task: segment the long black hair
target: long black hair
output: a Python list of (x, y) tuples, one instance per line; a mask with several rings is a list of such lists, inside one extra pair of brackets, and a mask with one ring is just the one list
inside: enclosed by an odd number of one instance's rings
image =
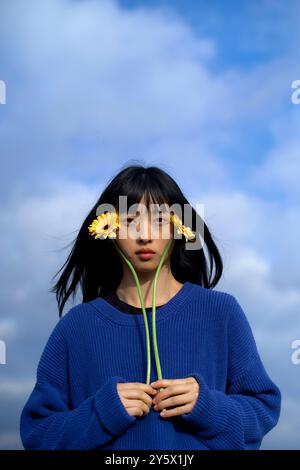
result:
[(76, 237), (73, 241), (73, 246), (67, 259), (53, 279), (63, 270), (57, 282), (49, 291), (56, 294), (60, 318), (66, 302), (71, 294), (74, 299), (79, 283), (82, 291), (82, 302), (87, 302), (99, 296), (103, 297), (112, 290), (116, 290), (121, 281), (123, 273), (121, 258), (111, 240), (107, 238), (102, 240), (96, 239), (89, 234), (88, 227), (97, 216), (96, 212), (99, 204), (112, 204), (118, 213), (119, 203), (119, 196), (126, 196), (127, 207), (137, 204), (144, 198), (146, 207), (149, 207), (150, 200), (157, 204), (176, 204), (181, 206), (183, 214), (185, 205), (189, 205), (191, 209), (192, 221), (190, 228), (195, 231), (197, 218), (200, 218), (203, 231), (203, 241), (199, 250), (185, 250), (185, 241), (183, 237), (175, 239), (174, 247), (170, 256), (170, 263), (172, 274), (178, 282), (183, 283), (187, 281), (212, 289), (218, 282), (222, 274), (223, 268), (222, 258), (207, 226), (196, 211), (190, 204), (173, 178), (160, 168), (155, 166), (146, 167), (141, 164), (126, 166), (111, 180), (84, 221)]

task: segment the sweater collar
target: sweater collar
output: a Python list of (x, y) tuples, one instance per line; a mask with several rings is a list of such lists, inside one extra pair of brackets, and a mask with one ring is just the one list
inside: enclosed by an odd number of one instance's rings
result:
[[(123, 312), (111, 304), (101, 297), (98, 297), (90, 302), (89, 302), (98, 312), (102, 316), (115, 323), (126, 325), (132, 325), (134, 326), (144, 324), (144, 317), (142, 313), (141, 315), (135, 314), (130, 314)], [(177, 293), (166, 303), (157, 309), (155, 314), (157, 323), (164, 320), (170, 316), (175, 314), (183, 307), (185, 303), (190, 297), (190, 293), (197, 285), (186, 281)], [(148, 320), (152, 325), (152, 310), (148, 311), (146, 310)]]

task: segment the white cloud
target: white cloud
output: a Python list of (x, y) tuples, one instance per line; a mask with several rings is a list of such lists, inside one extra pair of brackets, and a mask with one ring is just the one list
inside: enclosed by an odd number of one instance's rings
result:
[(297, 411), (299, 408), (299, 401), (298, 396), (290, 396), (286, 394), (282, 403), (282, 407), (280, 419), (280, 423), (265, 438), (261, 449), (288, 450), (300, 450), (299, 435), (299, 419)]
[(16, 328), (16, 323), (13, 319), (9, 318), (5, 318), (2, 317), (1, 321), (0, 319), (0, 339), (4, 340), (7, 336), (12, 334), (15, 332)]
[(19, 397), (23, 397), (25, 395), (30, 393), (33, 388), (36, 379), (8, 379), (2, 378), (0, 384), (0, 396), (2, 401), (5, 398)]
[(66, 255), (66, 250), (62, 249), (73, 240), (77, 234), (83, 220), (98, 198), (101, 191), (101, 187), (89, 186), (82, 184), (56, 180), (49, 188), (47, 194), (41, 195), (30, 195), (12, 205), (2, 207), (0, 246), (5, 254), (2, 265), (3, 271), (2, 277), (3, 295), (9, 304), (21, 307), (28, 298), (33, 295), (35, 290), (42, 285), (45, 290), (48, 275), (56, 270), (59, 260)]
[[(278, 129), (279, 122), (273, 132), (276, 143), (274, 147), (269, 153), (261, 165), (254, 169), (251, 176), (253, 183), (261, 187), (264, 185), (267, 189), (282, 193), (288, 201), (293, 199), (298, 204), (299, 197), (300, 161), (299, 139), (298, 137), (300, 125), (300, 105), (293, 105), (299, 108), (295, 111), (298, 115), (297, 118), (290, 118), (288, 121), (291, 129), (287, 129), (287, 125), (283, 123), (283, 129)], [(283, 131), (286, 131), (284, 135), (281, 135)]]
[(22, 445), (19, 433), (15, 432), (5, 432), (0, 434), (0, 449), (3, 450), (23, 450), (23, 446)]

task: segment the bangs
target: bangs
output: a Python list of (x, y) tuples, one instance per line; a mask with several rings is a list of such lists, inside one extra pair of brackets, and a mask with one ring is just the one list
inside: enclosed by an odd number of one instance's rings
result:
[[(164, 206), (165, 205), (171, 205), (170, 199), (167, 193), (155, 178), (151, 178), (146, 173), (132, 180), (127, 180), (120, 189), (119, 195), (118, 199), (114, 201), (114, 205), (119, 213), (124, 213), (126, 207), (128, 212), (133, 205), (139, 205), (143, 203), (149, 211), (151, 204), (155, 204)], [(120, 208), (120, 196), (124, 197), (121, 209)], [(152, 210), (157, 208), (152, 207)]]

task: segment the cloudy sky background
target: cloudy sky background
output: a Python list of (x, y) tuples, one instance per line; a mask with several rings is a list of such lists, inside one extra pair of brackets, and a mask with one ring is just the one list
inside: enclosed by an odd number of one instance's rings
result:
[(292, 342), (300, 337), (300, 264), (299, 151), (300, 107), (291, 102), (292, 80), (300, 79), (299, 58), (300, 9), (298, 0), (277, 1), (273, 0), (195, 2), (191, 0), (108, 0), (81, 1), (59, 0), (0, 0), (0, 78), (7, 83), (6, 104), (0, 106), (1, 283), (0, 336), (7, 346), (7, 363), (0, 365), (0, 449), (20, 449), (19, 414), (34, 385), (37, 364), (50, 332), (59, 319), (54, 294), (49, 293), (51, 279), (66, 259), (68, 248), (84, 218), (110, 178), (125, 164), (136, 162), (160, 166), (175, 178), (192, 204), (204, 204), (205, 219), (223, 256), (225, 269), (217, 288), (234, 294), (249, 318), (265, 368), (283, 392), (282, 410), (279, 423), (263, 440), (262, 449), (300, 449), (300, 366), (292, 363)]

